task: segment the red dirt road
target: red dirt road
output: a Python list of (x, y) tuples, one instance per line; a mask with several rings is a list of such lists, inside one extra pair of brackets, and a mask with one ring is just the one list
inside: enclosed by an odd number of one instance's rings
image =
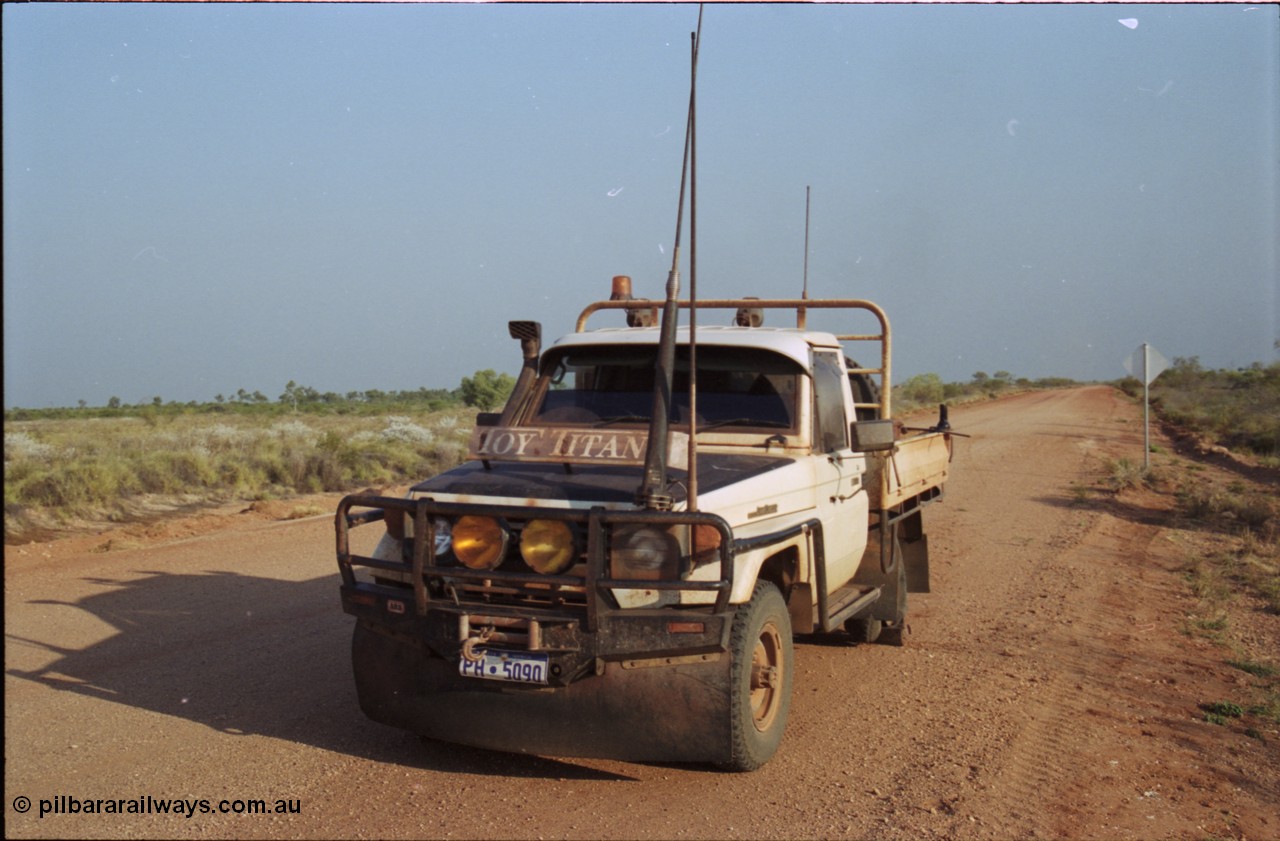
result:
[[(349, 664), (350, 619), (340, 611), (330, 517), (276, 523), (234, 513), (151, 529), (5, 548), (5, 836), (13, 837), (1010, 838), (1280, 838), (1280, 733), (1258, 739), (1206, 722), (1197, 704), (1232, 697), (1246, 676), (1224, 664), (1225, 650), (1181, 631), (1194, 603), (1180, 574), (1189, 550), (1164, 523), (1168, 501), (1146, 492), (1104, 501), (1075, 489), (1097, 484), (1105, 456), (1141, 457), (1140, 411), (1106, 387), (1023, 395), (952, 411), (953, 426), (975, 437), (959, 440), (948, 497), (926, 513), (933, 568), (933, 593), (911, 597), (910, 636), (904, 649), (800, 638), (792, 717), (779, 754), (759, 772), (735, 775), (697, 767), (511, 756), (434, 743), (369, 722), (357, 707)], [(205, 800), (190, 815), (87, 813), (83, 804), (125, 809), (147, 798)], [(219, 812), (247, 799), (296, 802), (298, 814), (252, 815)], [(1277, 616), (1259, 625), (1259, 644), (1277, 651)], [(39, 815), (40, 802), (68, 809), (78, 803), (79, 813)]]

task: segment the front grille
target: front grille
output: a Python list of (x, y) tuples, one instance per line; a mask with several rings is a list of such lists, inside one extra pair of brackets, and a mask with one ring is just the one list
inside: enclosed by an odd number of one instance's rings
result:
[(439, 569), (439, 578), (432, 576), (434, 588), (438, 587), (438, 598), (447, 601), (455, 599), (462, 604), (489, 605), (523, 605), (553, 610), (564, 609), (585, 609), (587, 601), (585, 585), (539, 585), (535, 583), (509, 583), (496, 579), (487, 579), (481, 582), (450, 580), (446, 573)]

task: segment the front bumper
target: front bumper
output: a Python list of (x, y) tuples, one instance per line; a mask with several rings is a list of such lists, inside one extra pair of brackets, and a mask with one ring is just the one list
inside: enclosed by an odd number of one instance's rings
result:
[[(538, 515), (578, 519), (589, 534), (584, 576), (472, 571), (434, 563), (430, 517), (481, 511), (509, 517), (529, 514), (528, 510), (437, 503), (430, 500), (359, 496), (342, 500), (337, 518), (342, 605), (357, 620), (353, 641), (353, 663), (360, 705), (371, 719), (445, 741), (519, 753), (643, 760), (723, 762), (729, 760), (729, 636), (733, 611), (727, 601), (733, 573), (732, 539), (727, 525), (715, 515), (538, 509)], [(721, 531), (720, 581), (630, 581), (609, 579), (602, 535), (610, 524), (644, 522), (651, 518), (708, 524)], [(547, 686), (485, 680), (459, 674), (463, 649), (483, 631), (486, 649), (538, 652), (548, 657)], [(348, 529), (381, 519), (387, 511), (403, 511), (415, 524), (412, 558), (401, 563), (355, 555), (349, 549)], [(716, 603), (688, 608), (620, 609), (610, 594), (615, 588), (711, 590)], [(354, 566), (394, 573), (410, 585), (356, 579)], [(515, 593), (514, 598), (490, 600), (473, 595), (480, 580), (486, 593), (496, 589)]]
[(403, 588), (358, 583), (341, 587), (343, 610), (359, 619), (359, 625), (400, 644), (421, 651), (422, 656), (450, 663), (455, 670), (471, 630), (492, 630), (489, 647), (547, 653), (549, 660), (549, 686), (566, 686), (586, 676), (601, 673), (608, 662), (632, 668), (666, 665), (674, 658), (691, 658), (703, 655), (717, 655), (727, 650), (731, 613), (710, 613), (705, 610), (610, 610), (597, 617), (595, 631), (586, 629), (586, 615), (498, 606), (433, 603), (423, 615), (414, 611), (411, 592)]
[(360, 707), (370, 719), (442, 741), (508, 752), (554, 756), (607, 758), (631, 761), (688, 761), (727, 762), (730, 756), (729, 729), (730, 667), (728, 654), (717, 653), (659, 660), (599, 662), (599, 669), (565, 686), (539, 687), (495, 682), (460, 676), (457, 661), (442, 658), (410, 640), (389, 635), (364, 619), (357, 621), (353, 641), (353, 662)]

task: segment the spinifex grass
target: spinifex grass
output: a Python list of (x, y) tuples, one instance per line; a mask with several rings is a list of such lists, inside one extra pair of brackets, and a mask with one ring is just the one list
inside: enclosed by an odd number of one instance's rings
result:
[(146, 495), (181, 497), (187, 501), (261, 498), (301, 493), (345, 490), (376, 484), (392, 484), (424, 477), (461, 461), (473, 413), (469, 410), (450, 410), (407, 416), (366, 416), (293, 414), (286, 417), (245, 415), (214, 418), (201, 414), (164, 416), (150, 421), (137, 418), (36, 420), (9, 423), (5, 433), (6, 537), (34, 518), (57, 521), (86, 517), (109, 517), (122, 511), (130, 500)]

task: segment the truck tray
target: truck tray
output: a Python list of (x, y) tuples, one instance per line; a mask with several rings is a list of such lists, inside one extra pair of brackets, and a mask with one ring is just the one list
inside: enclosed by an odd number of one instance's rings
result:
[(872, 462), (872, 470), (880, 475), (867, 482), (872, 509), (890, 509), (932, 488), (943, 486), (947, 478), (952, 453), (950, 436), (944, 432), (930, 432), (898, 440), (893, 448), (876, 454)]

